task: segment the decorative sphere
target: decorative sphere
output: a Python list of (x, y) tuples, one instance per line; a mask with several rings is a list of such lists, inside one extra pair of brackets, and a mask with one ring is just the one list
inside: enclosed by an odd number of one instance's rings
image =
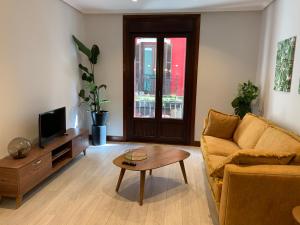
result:
[(13, 158), (18, 159), (26, 157), (29, 152), (31, 149), (31, 142), (28, 140), (24, 138), (18, 137), (19, 138), (14, 138), (8, 145), (8, 152)]

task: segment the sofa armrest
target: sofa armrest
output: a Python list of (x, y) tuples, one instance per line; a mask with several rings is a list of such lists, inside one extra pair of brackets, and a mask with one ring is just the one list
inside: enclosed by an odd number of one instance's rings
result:
[(202, 140), (204, 132), (208, 124), (208, 120), (206, 117), (203, 121), (203, 129), (200, 136), (200, 141), (202, 147)]
[(208, 124), (208, 118), (205, 118), (203, 121), (203, 132), (204, 132)]
[(220, 206), (219, 214), (220, 225), (293, 225), (294, 223), (292, 215), (292, 208), (300, 204), (300, 166), (284, 165), (269, 165), (241, 166), (228, 164), (225, 169)]

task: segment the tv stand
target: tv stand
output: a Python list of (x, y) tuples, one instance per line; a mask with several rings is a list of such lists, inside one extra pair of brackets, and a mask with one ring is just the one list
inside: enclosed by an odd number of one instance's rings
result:
[(71, 161), (82, 152), (86, 156), (86, 149), (89, 144), (89, 132), (85, 129), (68, 129), (65, 136), (56, 137), (42, 148), (37, 146), (32, 148), (32, 149), (27, 157), (22, 159), (14, 159), (9, 156), (0, 160), (0, 200), (2, 196), (7, 197), (12, 197), (16, 198), (16, 207), (18, 208), (22, 203), (23, 196), (32, 189), (48, 177), (59, 170)]

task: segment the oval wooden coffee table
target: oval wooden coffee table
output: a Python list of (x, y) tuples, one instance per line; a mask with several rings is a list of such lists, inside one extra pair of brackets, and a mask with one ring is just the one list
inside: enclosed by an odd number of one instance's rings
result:
[(113, 163), (117, 166), (121, 168), (120, 174), (116, 188), (117, 193), (118, 192), (123, 178), (126, 170), (140, 171), (140, 197), (139, 202), (141, 206), (143, 203), (144, 191), (145, 179), (146, 171), (149, 170), (151, 176), (153, 168), (155, 169), (179, 162), (184, 179), (186, 184), (188, 183), (183, 160), (184, 160), (190, 156), (190, 153), (186, 152), (187, 151), (180, 150), (174, 147), (156, 145), (152, 146), (147, 146), (136, 149), (133, 151), (146, 152), (148, 157), (142, 161), (129, 161), (136, 163), (136, 166), (131, 166), (122, 164), (124, 161), (129, 162), (125, 158), (125, 153), (113, 160)]

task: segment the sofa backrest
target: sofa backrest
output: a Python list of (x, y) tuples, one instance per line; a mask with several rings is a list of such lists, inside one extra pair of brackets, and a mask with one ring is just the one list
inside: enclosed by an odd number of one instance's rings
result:
[(293, 152), (297, 154), (298, 155), (294, 158), (293, 163), (300, 163), (300, 138), (299, 136), (281, 128), (275, 125), (270, 125), (262, 135), (258, 141), (255, 147), (255, 149), (260, 149), (278, 151), (284, 151)]
[(269, 126), (268, 122), (262, 118), (250, 113), (249, 113), (245, 115), (245, 116), (240, 122), (236, 130), (235, 131), (233, 138), (234, 142), (239, 145), (242, 149), (250, 149), (255, 147), (259, 139), (265, 131)]

